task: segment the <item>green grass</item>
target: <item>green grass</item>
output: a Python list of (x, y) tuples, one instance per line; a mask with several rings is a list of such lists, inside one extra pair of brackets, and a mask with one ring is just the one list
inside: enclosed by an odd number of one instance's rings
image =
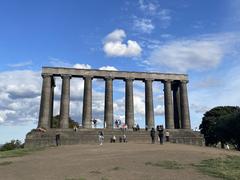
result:
[(89, 172), (92, 174), (101, 174), (101, 172), (97, 170), (94, 170)]
[(194, 166), (201, 172), (208, 175), (225, 179), (230, 180), (236, 180), (240, 179), (240, 156), (229, 156), (222, 158), (210, 159), (201, 161), (199, 164), (195, 164)]
[(87, 180), (85, 178), (81, 177), (79, 178), (65, 178), (65, 180)]
[(17, 149), (6, 151), (0, 151), (0, 158), (16, 157), (23, 156), (31, 153), (37, 151), (43, 150), (45, 148), (41, 148), (29, 149), (24, 148), (22, 149)]
[(150, 165), (151, 166), (161, 167), (167, 169), (183, 169), (184, 167), (183, 165), (175, 161), (161, 161), (154, 163), (150, 162), (146, 162), (145, 165), (148, 166)]
[(1, 166), (3, 166), (8, 165), (13, 163), (10, 161), (3, 161), (5, 162), (1, 162), (0, 165)]

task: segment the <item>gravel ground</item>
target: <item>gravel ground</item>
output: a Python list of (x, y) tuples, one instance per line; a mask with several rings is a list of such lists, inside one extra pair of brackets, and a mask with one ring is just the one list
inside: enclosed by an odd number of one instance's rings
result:
[[(219, 157), (226, 155), (240, 155), (240, 153), (235, 151), (230, 151), (212, 148), (194, 146), (177, 144), (163, 144), (165, 145), (153, 144), (115, 143), (113, 144), (107, 143), (102, 146), (91, 144), (73, 145), (48, 148), (42, 151), (38, 151), (26, 156), (13, 158), (6, 158), (0, 159), (0, 163), (8, 161), (13, 162), (9, 164), (0, 166), (0, 179), (3, 180), (84, 180), (155, 180), (161, 179), (168, 180), (176, 179), (189, 180), (201, 179), (206, 180), (215, 178), (202, 174), (195, 169), (192, 165), (198, 163), (202, 160)], [(165, 169), (162, 167), (151, 165), (145, 165), (165, 161), (175, 161), (184, 167), (181, 169)]]

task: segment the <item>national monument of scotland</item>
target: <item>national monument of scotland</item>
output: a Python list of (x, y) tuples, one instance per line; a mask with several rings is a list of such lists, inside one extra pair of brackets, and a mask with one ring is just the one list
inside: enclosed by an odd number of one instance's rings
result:
[[(145, 126), (149, 129), (157, 127), (154, 122), (154, 112), (152, 82), (157, 81), (164, 84), (164, 89), (165, 124), (165, 128), (170, 132), (170, 141), (174, 143), (183, 143), (188, 144), (203, 145), (203, 139), (198, 133), (191, 130), (187, 88), (188, 78), (187, 74), (180, 74), (137, 72), (113, 71), (86, 69), (63, 68), (57, 67), (42, 67), (42, 87), (40, 108), (39, 115), (38, 127), (46, 130), (45, 132), (33, 130), (26, 135), (25, 144), (26, 147), (34, 147), (55, 145), (55, 138), (56, 134), (61, 134), (61, 144), (70, 144), (93, 143), (97, 141), (97, 134), (99, 130), (92, 128), (92, 79), (103, 79), (105, 83), (104, 126), (103, 130), (105, 135), (105, 141), (109, 142), (112, 135), (120, 136), (123, 132), (121, 129), (114, 129), (113, 108), (113, 81), (116, 79), (125, 81), (125, 122), (128, 128), (124, 133), (127, 135), (129, 142), (150, 142), (149, 132), (142, 130), (138, 132), (133, 131), (134, 121), (133, 83), (133, 81), (143, 81), (145, 85)], [(72, 76), (74, 78), (84, 78), (84, 83), (83, 106), (82, 113), (82, 127), (75, 131), (69, 128), (70, 85)], [(52, 128), (53, 110), (54, 92), (55, 82), (54, 77), (61, 77), (62, 81), (62, 87), (60, 105), (60, 128)]]

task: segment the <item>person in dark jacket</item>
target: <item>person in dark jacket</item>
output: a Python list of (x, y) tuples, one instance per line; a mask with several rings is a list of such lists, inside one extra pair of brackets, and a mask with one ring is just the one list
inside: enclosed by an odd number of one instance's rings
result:
[(152, 144), (156, 143), (155, 142), (155, 129), (153, 127), (150, 132), (150, 135), (152, 140)]
[(160, 144), (163, 144), (164, 130), (163, 125), (161, 125), (157, 128), (158, 130), (158, 135), (160, 140)]

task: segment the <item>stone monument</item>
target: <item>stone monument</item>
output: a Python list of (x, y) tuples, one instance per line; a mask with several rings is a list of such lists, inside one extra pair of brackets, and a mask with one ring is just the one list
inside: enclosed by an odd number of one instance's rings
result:
[[(152, 83), (156, 81), (164, 84), (165, 127), (166, 129), (170, 130), (170, 133), (175, 134), (191, 134), (190, 136), (194, 135), (191, 130), (187, 89), (188, 77), (186, 74), (179, 74), (138, 72), (112, 71), (88, 69), (61, 68), (59, 67), (42, 67), (42, 89), (39, 115), (38, 128), (46, 130), (45, 132), (39, 132), (33, 131), (27, 134), (26, 141), (26, 146), (41, 146), (48, 145), (53, 143), (56, 132), (61, 133), (64, 140), (62, 144), (75, 144), (85, 142), (91, 142), (91, 134), (95, 135), (95, 131), (91, 129), (92, 119), (92, 79), (103, 79), (105, 82), (105, 94), (104, 117), (104, 121), (106, 125), (103, 131), (110, 132), (114, 131), (113, 126), (113, 80), (123, 80), (125, 83), (125, 122), (130, 131), (134, 124), (133, 81), (143, 81), (145, 84), (145, 125), (149, 128), (155, 127), (154, 120), (153, 94)], [(82, 128), (75, 135), (69, 127), (69, 123), (70, 89), (71, 78), (84, 78), (84, 84), (83, 105), (82, 114)], [(53, 129), (51, 125), (53, 116), (53, 105), (54, 97), (55, 77), (61, 77), (62, 81), (62, 86), (60, 108), (60, 129)], [(82, 138), (86, 135), (85, 139)]]

